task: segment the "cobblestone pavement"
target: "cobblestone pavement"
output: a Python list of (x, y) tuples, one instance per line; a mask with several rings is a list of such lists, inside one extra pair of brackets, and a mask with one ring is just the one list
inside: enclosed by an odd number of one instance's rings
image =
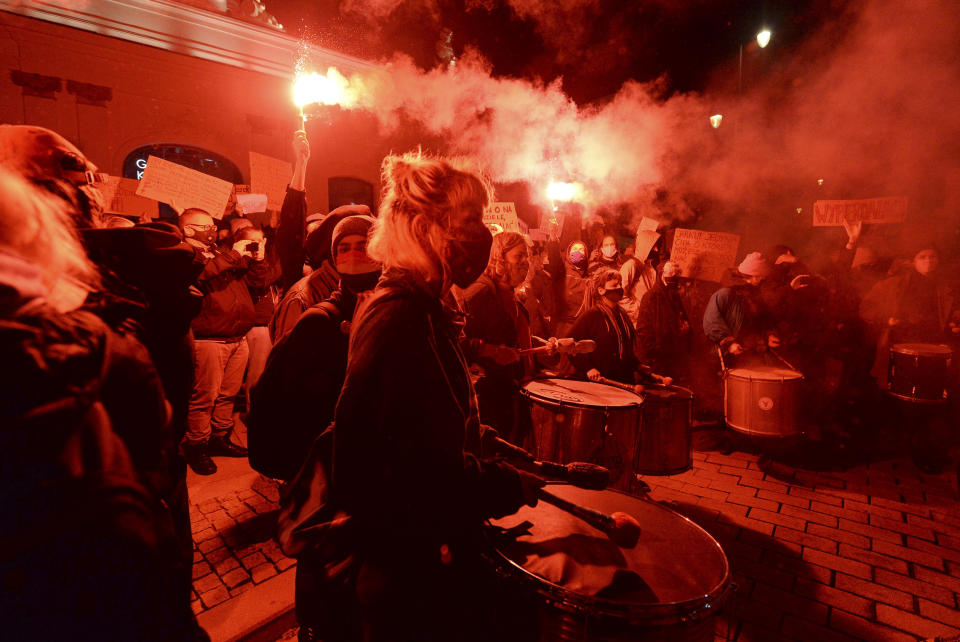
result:
[(774, 462), (753, 454), (695, 452), (693, 470), (669, 477), (642, 477), (652, 489), (651, 495), (700, 524), (720, 542), (727, 555), (737, 589), (716, 625), (716, 639), (744, 641), (807, 640), (830, 641), (879, 640), (913, 640), (960, 635), (960, 505), (955, 474), (922, 475), (909, 460), (890, 460), (858, 466), (841, 472), (815, 472)]
[(244, 592), (294, 565), (296, 561), (285, 556), (273, 539), (279, 507), (276, 485), (262, 479), (252, 487), (231, 492), (190, 506), (194, 545), (192, 608), (198, 614)]
[[(737, 589), (716, 623), (716, 639), (750, 642), (786, 640), (850, 641), (857, 640), (917, 640), (960, 635), (960, 501), (955, 474), (931, 475), (921, 474), (908, 459), (888, 459), (835, 472), (812, 471), (748, 453), (694, 452), (694, 469), (679, 475), (642, 478), (652, 488), (650, 495), (700, 524), (720, 542), (728, 557)], [(191, 506), (195, 544), (193, 608), (198, 614), (293, 566), (295, 561), (284, 556), (272, 539), (277, 511), (277, 488), (263, 481), (249, 488)]]

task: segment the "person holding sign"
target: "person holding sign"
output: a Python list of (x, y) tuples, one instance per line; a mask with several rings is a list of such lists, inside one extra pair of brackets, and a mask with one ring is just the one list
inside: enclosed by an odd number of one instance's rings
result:
[(756, 361), (769, 348), (779, 348), (781, 342), (774, 329), (774, 321), (760, 294), (760, 286), (770, 275), (772, 270), (766, 258), (758, 251), (747, 255), (738, 267), (738, 274), (745, 281), (741, 284), (722, 288), (712, 295), (704, 312), (703, 328), (707, 338), (721, 350), (723, 357), (730, 357), (739, 361)]
[(267, 278), (268, 267), (264, 262), (266, 246), (245, 240), (236, 241), (230, 250), (222, 250), (216, 246), (216, 226), (211, 215), (202, 210), (190, 207), (180, 216), (180, 225), (186, 240), (194, 249), (196, 262), (203, 266), (197, 282), (204, 296), (200, 314), (193, 320), (195, 377), (187, 419), (187, 432), (182, 446), (188, 465), (199, 475), (211, 475), (218, 470), (210, 455), (246, 457), (247, 450), (229, 440), (233, 427), (233, 401), (241, 386), (249, 354), (245, 335), (254, 326), (255, 310), (248, 286), (263, 287)]

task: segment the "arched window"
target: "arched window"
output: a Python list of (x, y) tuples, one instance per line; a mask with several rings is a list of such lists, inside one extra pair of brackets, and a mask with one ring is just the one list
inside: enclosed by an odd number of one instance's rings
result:
[(341, 205), (358, 204), (367, 205), (375, 214), (376, 210), (374, 200), (373, 185), (369, 182), (362, 179), (350, 177), (329, 177), (328, 182), (328, 207), (330, 212)]
[[(126, 178), (140, 179), (147, 164), (148, 157), (152, 155), (190, 168), (235, 184), (243, 184), (243, 178), (238, 168), (228, 159), (214, 152), (193, 146), (171, 143), (157, 143), (136, 148), (127, 155), (123, 162), (122, 175)], [(174, 220), (178, 217), (176, 212), (166, 203), (159, 203), (159, 215), (161, 219)]]
[(243, 184), (243, 178), (238, 168), (231, 161), (217, 153), (200, 148), (186, 145), (170, 143), (157, 143), (136, 148), (127, 155), (123, 164), (123, 176), (129, 178), (140, 179), (146, 166), (148, 157), (152, 155), (177, 164), (182, 165), (235, 184)]

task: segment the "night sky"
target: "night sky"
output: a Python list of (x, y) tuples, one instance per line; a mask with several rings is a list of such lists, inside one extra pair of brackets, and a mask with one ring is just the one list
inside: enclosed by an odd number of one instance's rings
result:
[[(338, 0), (267, 0), (268, 9), (286, 26), (287, 33), (335, 50), (369, 59), (386, 59), (399, 52), (410, 56), (424, 70), (441, 63), (438, 46), (446, 29), (453, 32), (452, 46), (457, 56), (470, 48), (478, 50), (491, 63), (493, 76), (510, 76), (550, 81), (562, 76), (564, 91), (579, 104), (600, 100), (615, 93), (627, 79), (650, 81), (665, 75), (667, 93), (700, 91), (706, 88), (718, 67), (735, 65), (740, 42), (754, 48), (753, 38), (763, 25), (774, 31), (772, 51), (789, 49), (824, 22), (838, 15), (849, 2), (842, 0), (665, 0), (629, 2), (624, 0), (566, 1), (546, 2), (543, 15), (522, 18), (503, 0), (485, 0), (483, 8), (478, 1), (452, 0), (389, 2), (393, 10), (383, 17), (374, 17), (365, 2)], [(386, 0), (366, 0), (372, 4)]]

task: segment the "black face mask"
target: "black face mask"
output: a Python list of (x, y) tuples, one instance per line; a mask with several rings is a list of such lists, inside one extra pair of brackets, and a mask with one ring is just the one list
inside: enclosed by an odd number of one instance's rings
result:
[(374, 288), (377, 284), (381, 275), (381, 270), (377, 271), (357, 274), (341, 274), (341, 284), (346, 288), (355, 293), (363, 292)]
[(446, 248), (446, 259), (451, 271), (451, 281), (460, 288), (465, 288), (475, 281), (483, 272), (488, 264), (492, 242), (492, 235), (484, 229), (484, 233), (476, 235), (471, 239), (455, 238), (448, 240)]
[(616, 289), (610, 289), (606, 290), (603, 296), (609, 301), (613, 303), (618, 303), (623, 297), (623, 288), (618, 288)]
[(675, 278), (665, 277), (663, 280), (666, 287), (671, 288), (677, 288), (679, 285), (679, 279)]

